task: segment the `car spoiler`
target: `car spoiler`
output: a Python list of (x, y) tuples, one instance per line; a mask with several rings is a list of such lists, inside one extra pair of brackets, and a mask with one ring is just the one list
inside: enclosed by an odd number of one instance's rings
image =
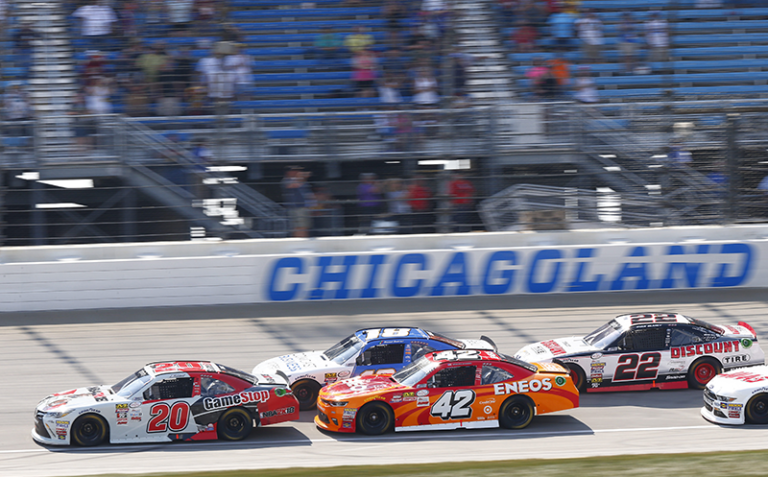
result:
[(499, 351), (498, 350), (497, 346), (493, 340), (488, 337), (484, 335), (481, 335), (480, 339), (487, 342), (491, 344), (493, 348), (493, 351), (497, 353)]

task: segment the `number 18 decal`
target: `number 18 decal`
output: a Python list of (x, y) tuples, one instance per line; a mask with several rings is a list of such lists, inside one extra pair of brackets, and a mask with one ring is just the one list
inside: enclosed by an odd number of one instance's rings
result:
[(189, 421), (189, 412), (190, 408), (188, 403), (179, 401), (170, 406), (166, 403), (158, 403), (152, 406), (150, 410), (151, 419), (148, 424), (147, 433), (162, 432), (166, 432), (169, 430), (173, 432), (178, 432), (186, 428)]
[(430, 414), (435, 417), (439, 417), (444, 420), (457, 419), (467, 419), (471, 417), (472, 411), (471, 405), (475, 400), (475, 392), (472, 390), (460, 390), (456, 391), (448, 391), (441, 395), (439, 399), (434, 403), (430, 410)]

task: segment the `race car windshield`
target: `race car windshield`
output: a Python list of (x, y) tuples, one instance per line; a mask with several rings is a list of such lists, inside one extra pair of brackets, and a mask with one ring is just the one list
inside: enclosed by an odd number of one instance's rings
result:
[(129, 397), (139, 391), (151, 380), (151, 376), (148, 375), (144, 369), (142, 369), (114, 385), (110, 388), (112, 392), (122, 397)]
[(329, 360), (331, 360), (339, 364), (343, 364), (360, 351), (364, 344), (364, 342), (358, 338), (355, 334), (353, 334), (344, 339), (324, 352), (323, 356)]
[(438, 362), (429, 360), (425, 358), (421, 358), (407, 366), (403, 368), (391, 377), (397, 382), (404, 385), (413, 387), (433, 371), (439, 364)]
[(461, 342), (430, 331), (426, 331), (430, 338), (435, 340), (441, 342), (448, 344), (458, 349), (463, 349), (467, 346)]
[(616, 341), (622, 335), (622, 326), (615, 320), (611, 320), (611, 321), (602, 326), (585, 337), (584, 338), (585, 342), (597, 348), (603, 349)]

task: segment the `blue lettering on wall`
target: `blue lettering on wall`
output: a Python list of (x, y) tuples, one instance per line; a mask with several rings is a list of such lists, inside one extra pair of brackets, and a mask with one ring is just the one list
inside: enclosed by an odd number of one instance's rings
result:
[(286, 270), (283, 274), (287, 275), (289, 270), (294, 269), (296, 274), (300, 275), (304, 273), (304, 265), (302, 259), (298, 257), (284, 257), (274, 262), (273, 269), (267, 287), (267, 295), (270, 301), (289, 301), (295, 298), (301, 287), (300, 283), (294, 283), (292, 287), (283, 290), (277, 289), (285, 278), (281, 278), (281, 271)]
[(370, 266), (370, 273), (367, 282), (367, 286), (361, 292), (360, 298), (374, 298), (379, 296), (380, 289), (375, 287), (377, 276), (382, 264), (386, 262), (387, 256), (383, 255), (370, 255), (368, 263)]
[(550, 277), (547, 281), (541, 282), (533, 282), (539, 263), (548, 260), (554, 260), (562, 258), (562, 253), (558, 250), (540, 250), (535, 255), (530, 266), (527, 283), (530, 293), (546, 293), (552, 291), (556, 285), (558, 281), (562, 263), (561, 261), (556, 261)]
[[(675, 277), (680, 275), (681, 272), (686, 281), (688, 287), (693, 288), (697, 287), (699, 275), (703, 264), (700, 262), (691, 263), (683, 261), (684, 262), (671, 262), (668, 264), (667, 271), (664, 278), (661, 283), (660, 288), (664, 289), (675, 288), (676, 282), (680, 279)], [(667, 251), (667, 255), (674, 256), (683, 256), (687, 255), (683, 246), (679, 245), (671, 245)], [(709, 253), (709, 245), (705, 244), (701, 244), (696, 247), (696, 254), (703, 255)]]
[(722, 254), (736, 254), (743, 255), (743, 269), (736, 275), (729, 275), (731, 264), (720, 264), (720, 268), (718, 274), (713, 280), (711, 286), (716, 287), (732, 287), (740, 285), (745, 281), (752, 270), (753, 258), (753, 250), (748, 244), (738, 243), (732, 244), (723, 244), (721, 251)]
[[(590, 261), (579, 261), (575, 277), (571, 283), (567, 291), (574, 292), (593, 291), (597, 291), (604, 276), (601, 274), (595, 275), (594, 280), (590, 281), (585, 280), (590, 263)], [(595, 249), (591, 248), (584, 248), (577, 251), (577, 258), (582, 259), (592, 258), (594, 254)]]
[(331, 273), (328, 269), (333, 265), (333, 256), (324, 256), (318, 257), (317, 265), (320, 269), (314, 289), (309, 293), (309, 300), (316, 300), (324, 298), (324, 286), (328, 283), (339, 283), (334, 298), (339, 299), (346, 299), (349, 295), (349, 291), (347, 287), (347, 282), (350, 270), (356, 262), (357, 256), (353, 255), (343, 256), (343, 262), (341, 271)]
[(470, 295), (470, 286), (468, 282), (467, 275), (466, 257), (464, 252), (458, 252), (453, 255), (450, 261), (446, 266), (439, 281), (432, 289), (431, 296), (443, 296), (445, 293), (445, 285), (450, 284), (454, 284), (458, 285), (454, 295)]
[[(647, 267), (647, 262), (640, 262), (638, 263), (624, 263), (620, 272), (611, 285), (611, 290), (624, 290), (625, 280), (632, 279), (636, 279), (634, 290), (649, 289), (649, 283)], [(643, 257), (647, 256), (645, 247), (639, 246), (634, 248), (628, 257)]]
[[(400, 284), (408, 279), (408, 274), (404, 274), (402, 270), (410, 268), (409, 265), (417, 265), (419, 270), (427, 270), (427, 257), (423, 254), (419, 253), (403, 254), (396, 265), (391, 284), (391, 291), (393, 296), (403, 298), (416, 296), (420, 292), (424, 280), (420, 279), (414, 280), (410, 286)], [(401, 274), (403, 277), (401, 281)]]
[(517, 254), (513, 251), (495, 251), (489, 258), (483, 276), (482, 290), (484, 294), (494, 295), (507, 293), (513, 287), (515, 270), (510, 268), (503, 269), (499, 275), (496, 265), (507, 261), (511, 265), (517, 265)]

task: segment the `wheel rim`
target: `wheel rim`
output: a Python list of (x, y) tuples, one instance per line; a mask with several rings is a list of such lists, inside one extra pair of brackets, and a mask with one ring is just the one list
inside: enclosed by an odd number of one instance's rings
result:
[(759, 399), (755, 401), (752, 407), (754, 414), (761, 416), (765, 416), (768, 412), (768, 400), (764, 399)]
[(580, 386), (580, 377), (578, 372), (573, 368), (569, 367), (569, 373), (572, 379), (574, 386), (578, 389)]
[(300, 386), (295, 392), (295, 394), (299, 401), (306, 401), (308, 398), (310, 393), (306, 386)]
[(715, 367), (709, 363), (702, 363), (698, 365), (695, 371), (695, 377), (697, 381), (701, 384), (706, 384), (715, 376), (716, 372)]
[(514, 403), (508, 407), (507, 414), (510, 420), (513, 425), (517, 425), (525, 423), (528, 419), (529, 410), (528, 407), (521, 403)]
[(87, 440), (92, 440), (97, 437), (99, 433), (98, 426), (94, 422), (90, 421), (86, 421), (83, 425), (80, 430), (80, 435)]
[(234, 433), (239, 433), (243, 431), (245, 427), (245, 422), (241, 415), (232, 415), (227, 421), (227, 430)]
[(378, 410), (374, 410), (367, 413), (365, 417), (365, 423), (369, 428), (374, 429), (379, 429), (383, 424), (385, 420), (384, 416), (382, 412)]

